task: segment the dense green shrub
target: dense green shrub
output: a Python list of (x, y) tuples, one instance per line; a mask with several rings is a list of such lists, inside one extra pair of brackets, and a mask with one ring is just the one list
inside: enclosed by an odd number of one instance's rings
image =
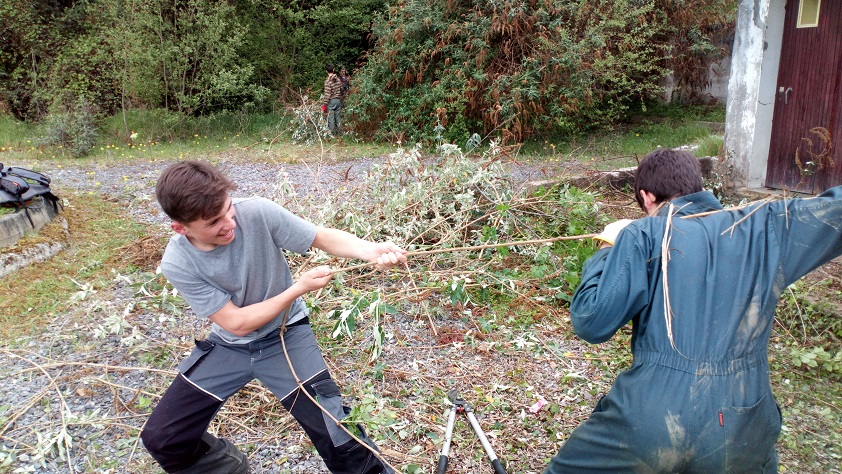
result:
[(184, 115), (279, 110), (305, 94), (315, 99), (321, 92), (325, 62), (356, 70), (346, 116), (363, 135), (405, 142), (427, 137), (437, 124), (446, 128), (446, 139), (459, 144), (475, 133), (482, 137), (494, 135), (503, 143), (518, 142), (537, 133), (569, 133), (612, 124), (659, 92), (661, 77), (672, 71), (679, 87), (699, 88), (706, 80), (709, 61), (718, 57), (733, 29), (735, 0), (696, 0), (691, 7), (673, 0), (481, 0), (465, 3), (454, 0), (319, 0), (292, 3), (273, 0), (76, 0), (8, 0), (0, 4), (0, 98), (19, 119), (41, 120), (52, 106), (72, 107), (79, 98), (86, 99), (107, 116), (117, 110), (162, 108)]
[[(232, 3), (207, 0), (139, 0), (132, 2), (97, 0), (82, 2), (47, 2), (50, 8), (38, 7), (34, 0), (16, 0), (15, 8), (0, 8), (4, 52), (9, 46), (10, 52), (3, 55), (1, 78), (27, 79), (27, 88), (16, 87), (11, 81), (2, 81), (3, 94), (19, 118), (42, 118), (24, 114), (24, 108), (29, 101), (66, 107), (81, 97), (95, 104), (102, 113), (109, 114), (120, 108), (149, 108), (162, 107), (182, 113), (196, 115), (224, 110), (239, 110), (263, 103), (270, 94), (268, 88), (254, 80), (255, 68), (242, 53), (241, 46), (249, 36), (248, 27), (241, 22)], [(40, 37), (31, 35), (23, 28), (39, 26)], [(20, 11), (32, 13), (27, 16)]]
[(50, 77), (47, 73), (57, 52), (67, 39), (78, 31), (78, 24), (70, 19), (63, 16), (64, 8), (59, 0), (4, 0), (0, 5), (0, 98), (18, 119), (37, 120), (46, 114), (50, 103), (36, 94), (49, 83)]
[(85, 98), (81, 98), (71, 107), (62, 109), (56, 106), (46, 119), (46, 136), (40, 140), (42, 144), (53, 145), (68, 149), (74, 157), (84, 156), (92, 150), (99, 136), (95, 108)]
[[(418, 130), (431, 130), (437, 122), (447, 126), (451, 140), (462, 140), (472, 133), (497, 134), (505, 142), (520, 141), (540, 130), (568, 133), (609, 124), (623, 117), (631, 104), (646, 100), (660, 91), (659, 82), (670, 71), (671, 61), (677, 53), (694, 54), (688, 46), (680, 46), (675, 37), (688, 38), (690, 33), (678, 27), (701, 20), (668, 1), (556, 0), (522, 2), (510, 0), (481, 0), (474, 2), (435, 0), (406, 0), (397, 3), (376, 21), (373, 31), (378, 42), (365, 67), (355, 80), (360, 92), (351, 98), (349, 108), (357, 121), (359, 131), (386, 137), (426, 138)], [(696, 27), (692, 41), (700, 57), (708, 57), (710, 40), (704, 31)], [(702, 1), (706, 8), (696, 11), (706, 19), (715, 15), (706, 6), (713, 3), (723, 12), (733, 12), (733, 1)], [(710, 29), (725, 28), (733, 17), (717, 14), (718, 22), (711, 21)], [(683, 15), (681, 25), (671, 23), (678, 14)]]
[(286, 3), (273, 0), (249, 0), (236, 2), (239, 20), (249, 28), (249, 34), (244, 39), (241, 49), (255, 69), (255, 79), (270, 88), (283, 103), (297, 102), (300, 95), (307, 92), (317, 98), (325, 78), (324, 64), (328, 63), (345, 66), (351, 73), (360, 59), (371, 46), (369, 34), (372, 20), (376, 12), (385, 11), (387, 1), (383, 0), (332, 0)]
[(37, 0), (9, 0), (0, 4), (0, 99), (6, 102), (17, 118), (39, 120), (54, 102), (66, 107), (82, 96), (96, 104), (105, 114), (121, 108), (164, 108), (191, 116), (228, 110), (269, 110), (272, 98), (289, 99), (308, 89), (320, 92), (326, 62), (345, 65), (351, 71), (370, 44), (369, 31), (373, 13), (385, 9), (385, 0), (334, 0), (288, 3), (275, 0), (131, 0), (45, 1)]
[(63, 109), (75, 109), (80, 101), (84, 103), (87, 110), (92, 110), (89, 104), (96, 104), (97, 111), (104, 115), (111, 115), (120, 109), (120, 96), (114, 93), (119, 90), (119, 83), (115, 73), (116, 68), (114, 50), (97, 38), (85, 36), (63, 47), (53, 62), (49, 71), (50, 83), (36, 94), (55, 107)]

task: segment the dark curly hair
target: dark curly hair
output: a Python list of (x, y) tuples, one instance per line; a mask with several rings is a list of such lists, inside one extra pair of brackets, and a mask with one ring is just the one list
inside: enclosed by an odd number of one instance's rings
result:
[(703, 181), (700, 162), (691, 152), (668, 149), (658, 149), (645, 156), (638, 166), (635, 175), (635, 197), (642, 210), (646, 211), (640, 191), (643, 190), (653, 194), (655, 198), (655, 203), (659, 203), (703, 190)]

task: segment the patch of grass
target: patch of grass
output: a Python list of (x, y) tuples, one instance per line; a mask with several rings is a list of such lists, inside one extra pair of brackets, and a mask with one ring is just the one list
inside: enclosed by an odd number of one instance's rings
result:
[[(0, 116), (0, 161), (10, 165), (37, 167), (38, 161), (58, 161), (71, 160), (80, 165), (104, 161), (116, 163), (141, 160), (152, 161), (178, 159), (201, 159), (220, 160), (243, 159), (246, 155), (263, 161), (288, 162), (323, 159), (331, 161), (343, 161), (362, 156), (381, 156), (393, 152), (393, 146), (380, 143), (360, 143), (348, 135), (339, 140), (330, 140), (311, 146), (291, 143), (292, 129), (289, 116), (285, 112), (257, 114), (224, 113), (206, 117), (180, 117), (174, 113), (163, 110), (132, 110), (125, 115), (119, 114), (100, 120), (98, 140), (88, 155), (74, 158), (70, 150), (61, 146), (35, 145), (46, 133), (43, 126), (22, 123), (7, 115)], [(237, 151), (235, 158), (230, 155), (231, 151)]]
[(618, 125), (615, 129), (585, 136), (563, 137), (549, 137), (526, 143), (521, 148), (522, 155), (540, 160), (553, 161), (567, 161), (574, 160), (588, 164), (595, 169), (614, 169), (635, 166), (643, 156), (660, 147), (672, 148), (708, 140), (711, 135), (718, 132), (715, 125), (724, 121), (724, 106), (708, 107), (685, 107), (672, 105), (650, 107), (644, 114), (640, 112), (626, 124)]
[(34, 334), (40, 326), (49, 324), (54, 315), (67, 309), (74, 294), (82, 289), (74, 281), (93, 289), (106, 285), (112, 276), (112, 270), (121, 271), (127, 270), (130, 265), (114, 259), (120, 249), (146, 233), (146, 227), (118, 214), (119, 206), (97, 195), (71, 194), (65, 191), (61, 194), (67, 198), (64, 209), (57, 218), (37, 234), (23, 238), (10, 248), (5, 248), (3, 252), (28, 248), (46, 240), (64, 239), (60, 218), (66, 219), (69, 232), (68, 247), (52, 258), (40, 263), (33, 263), (0, 279), (0, 292), (3, 296), (3, 310), (0, 316), (0, 338), (11, 340), (21, 336)]
[(708, 135), (697, 140), (696, 143), (698, 146), (694, 151), (695, 156), (700, 157), (706, 157), (711, 156), (716, 157), (720, 157), (724, 156), (724, 137), (720, 135)]
[(125, 117), (121, 114), (117, 114), (104, 120), (101, 126), (105, 139), (118, 140), (128, 144), (133, 132), (137, 134), (132, 141), (164, 143), (183, 142), (206, 147), (210, 143), (221, 142), (241, 138), (245, 140), (257, 137), (274, 137), (285, 128), (289, 121), (285, 114), (264, 114), (222, 113), (200, 117), (184, 116), (161, 109), (128, 111)]
[(701, 105), (686, 105), (676, 102), (670, 103), (652, 102), (643, 104), (630, 114), (633, 117), (661, 117), (672, 122), (683, 121), (724, 122), (726, 114), (725, 104)]
[(10, 153), (16, 150), (22, 150), (34, 147), (34, 138), (38, 133), (38, 126), (21, 122), (10, 115), (4, 113), (0, 113), (0, 161), (8, 165), (10, 162), (5, 159), (6, 153)]

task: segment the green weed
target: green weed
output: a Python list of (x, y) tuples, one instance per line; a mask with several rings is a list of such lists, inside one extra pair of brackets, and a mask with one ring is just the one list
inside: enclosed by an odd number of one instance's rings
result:
[(842, 435), (838, 428), (842, 420), (842, 406), (838, 402), (842, 387), (842, 348), (838, 308), (828, 302), (839, 301), (840, 293), (832, 284), (832, 278), (818, 281), (803, 279), (786, 290), (779, 304), (769, 350), (772, 385), (783, 414), (783, 427), (778, 447), (782, 459), (781, 472), (827, 472), (827, 466), (838, 465), (842, 457)]
[(24, 122), (17, 120), (11, 115), (4, 113), (0, 113), (0, 162), (4, 162), (7, 166), (12, 162), (6, 159), (6, 154), (15, 151), (32, 150), (35, 146), (35, 138), (37, 134), (38, 127), (33, 124)]
[(43, 129), (44, 135), (37, 141), (42, 144), (69, 151), (72, 157), (77, 158), (89, 154), (98, 140), (99, 132), (96, 122), (96, 109), (85, 99), (80, 99), (71, 107), (63, 108), (57, 108), (48, 115)]

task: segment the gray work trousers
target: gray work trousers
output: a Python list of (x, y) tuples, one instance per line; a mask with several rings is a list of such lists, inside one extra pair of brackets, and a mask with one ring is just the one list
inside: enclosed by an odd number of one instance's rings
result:
[[(352, 438), (306, 396), (302, 394), (291, 372), (277, 332), (247, 344), (227, 344), (213, 333), (204, 341), (198, 341), (190, 356), (179, 365), (179, 373), (150, 416), (141, 435), (145, 447), (166, 472), (244, 473), (243, 462), (247, 465), (247, 458), (229, 443), (220, 441), (205, 432), (211, 421), (227, 399), (255, 378), (273, 392), (306, 432), (331, 472), (346, 474), (375, 474), (391, 472), (367, 449)], [(336, 419), (343, 420), (349, 410), (342, 405), (340, 391), (330, 376), (311, 328), (306, 322), (288, 327), (283, 336), (291, 362), (307, 391)], [(361, 440), (373, 447), (373, 443), (360, 428)]]

